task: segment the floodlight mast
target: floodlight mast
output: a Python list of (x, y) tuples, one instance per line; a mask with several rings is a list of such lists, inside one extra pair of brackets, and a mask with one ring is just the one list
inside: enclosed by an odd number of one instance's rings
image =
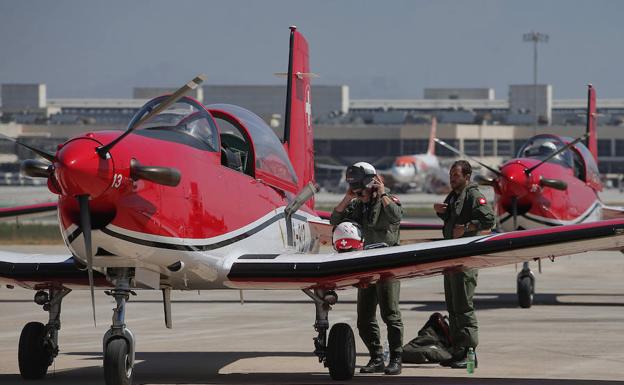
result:
[(523, 42), (532, 42), (534, 47), (533, 52), (533, 74), (534, 96), (534, 128), (537, 132), (538, 117), (537, 106), (538, 106), (537, 99), (538, 92), (537, 92), (538, 64), (538, 43), (547, 43), (550, 35), (538, 32), (532, 31), (523, 35)]

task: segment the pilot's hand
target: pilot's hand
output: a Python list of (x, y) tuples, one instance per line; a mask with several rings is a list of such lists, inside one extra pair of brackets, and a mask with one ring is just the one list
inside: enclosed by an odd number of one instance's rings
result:
[(357, 195), (353, 191), (350, 186), (346, 192), (344, 199), (350, 201), (355, 198), (357, 198)]
[(446, 213), (448, 206), (446, 203), (435, 203), (433, 206), (434, 209), (436, 213), (441, 214), (442, 214)]
[(463, 236), (465, 232), (465, 230), (464, 225), (460, 225), (455, 225), (453, 229), (453, 238), (459, 238)]
[(373, 179), (373, 183), (372, 188), (374, 192), (377, 192), (377, 195), (380, 196), (385, 192), (385, 186), (382, 180), (379, 176), (376, 175)]

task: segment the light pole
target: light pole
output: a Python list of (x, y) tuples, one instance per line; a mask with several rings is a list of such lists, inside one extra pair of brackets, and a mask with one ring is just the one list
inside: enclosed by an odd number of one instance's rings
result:
[(534, 127), (537, 131), (538, 120), (537, 104), (537, 80), (538, 68), (537, 64), (538, 60), (538, 52), (537, 47), (539, 42), (547, 43), (549, 39), (549, 35), (547, 34), (532, 31), (523, 35), (523, 42), (532, 42), (534, 46), (534, 53), (533, 74), (534, 96)]

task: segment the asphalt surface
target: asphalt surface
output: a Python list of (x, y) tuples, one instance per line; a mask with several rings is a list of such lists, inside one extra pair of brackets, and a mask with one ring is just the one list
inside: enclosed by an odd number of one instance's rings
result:
[[(624, 384), (624, 256), (618, 252), (601, 252), (561, 258), (543, 263), (544, 273), (537, 276), (537, 292), (532, 309), (520, 309), (516, 306), (514, 265), (480, 271), (476, 302), (480, 327), (480, 344), (477, 350), (479, 366), (474, 375), (434, 365), (405, 365), (401, 376), (365, 375), (356, 374), (352, 384), (544, 384), (581, 385)], [(173, 330), (164, 327), (160, 293), (139, 291), (127, 306), (126, 322), (137, 338), (136, 384), (335, 384), (312, 354), (314, 307), (304, 293), (289, 291), (245, 291), (243, 306), (237, 291), (173, 292)], [(93, 325), (88, 291), (74, 291), (64, 299), (60, 337), (61, 352), (47, 378), (37, 384), (103, 384), (101, 345), (102, 337), (111, 322), (113, 300), (100, 292), (96, 293), (97, 328)], [(33, 292), (18, 288), (10, 290), (3, 286), (0, 291), (0, 384), (22, 384), (17, 365), (17, 347), (20, 330), (27, 321), (47, 321), (47, 314), (32, 302)], [(405, 326), (405, 342), (414, 337), (432, 312), (444, 310), (442, 278), (403, 280), (401, 309)], [(339, 292), (339, 302), (330, 313), (330, 322), (346, 322), (355, 327), (355, 289)], [(38, 252), (62, 252), (62, 247), (33, 247), (23, 246), (4, 249)], [(368, 360), (363, 345), (356, 336), (358, 354), (357, 363), (362, 366)]]

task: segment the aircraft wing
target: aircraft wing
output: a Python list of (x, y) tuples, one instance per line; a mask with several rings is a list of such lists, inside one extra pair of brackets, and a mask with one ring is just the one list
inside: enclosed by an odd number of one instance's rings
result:
[[(400, 238), (401, 244), (413, 243), (442, 238), (442, 231), (443, 225), (439, 223), (415, 223), (406, 221), (402, 221), (400, 225)], [(332, 233), (333, 227), (329, 222), (332, 212), (317, 210), (316, 213), (322, 220), (309, 220), (312, 229), (313, 235), (317, 236), (322, 245), (331, 245), (332, 241)]]
[(494, 267), (547, 257), (554, 257), (592, 251), (624, 248), (624, 219), (600, 221), (583, 224), (554, 227), (423, 243), (337, 254), (248, 254), (239, 256), (233, 261), (227, 277), (229, 281), (227, 285), (234, 288), (296, 289), (315, 288), (343, 288), (355, 285), (366, 285), (387, 277), (401, 278), (430, 276), (461, 269)]
[(57, 210), (57, 202), (49, 202), (47, 203), (42, 203), (12, 207), (0, 208), (0, 220), (7, 220), (14, 219), (18, 217), (32, 217), (49, 215)]
[(602, 219), (606, 220), (611, 219), (624, 218), (624, 207), (618, 206), (602, 206), (601, 211), (602, 209)]
[[(0, 282), (7, 284), (12, 284), (32, 289), (63, 286), (70, 287), (80, 286), (81, 287), (88, 287), (88, 278), (87, 271), (82, 269), (82, 265), (75, 262), (74, 258), (71, 254), (61, 255), (35, 254), (28, 254), (0, 251)], [(94, 270), (95, 287), (108, 287), (112, 286), (106, 280), (104, 275)]]

